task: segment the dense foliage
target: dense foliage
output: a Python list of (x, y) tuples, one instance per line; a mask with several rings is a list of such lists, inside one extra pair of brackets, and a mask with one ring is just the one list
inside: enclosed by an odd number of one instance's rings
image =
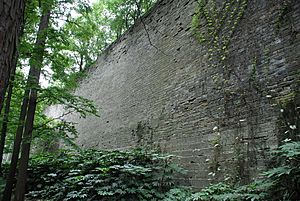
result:
[[(63, 150), (53, 154), (43, 154), (37, 155), (30, 160), (29, 175), (29, 179), (27, 187), (27, 198), (30, 200), (43, 200), (52, 201), (71, 200), (76, 201), (85, 200), (137, 200), (190, 201), (262, 201), (266, 200), (273, 201), (294, 201), (299, 198), (300, 180), (300, 142), (286, 142), (273, 152), (274, 156), (273, 161), (276, 161), (270, 169), (262, 174), (261, 178), (247, 185), (240, 186), (227, 183), (219, 183), (211, 185), (199, 192), (193, 192), (188, 188), (175, 185), (173, 178), (177, 173), (185, 173), (182, 169), (171, 163), (171, 156), (158, 154), (154, 152), (149, 152), (141, 150), (126, 151), (105, 151), (87, 150), (78, 152)], [(4, 183), (0, 182), (1, 187)]]
[(151, 152), (147, 152), (140, 150), (126, 151), (128, 152), (114, 151), (109, 152), (90, 150), (86, 150), (81, 152), (64, 151), (54, 154), (45, 154), (34, 157), (30, 163), (29, 171), (28, 192), (27, 197), (33, 199), (41, 199), (50, 201), (75, 200), (73, 201), (85, 200), (108, 200), (112, 201), (131, 200), (162, 200), (165, 192), (169, 190), (174, 185), (172, 179), (173, 172), (181, 170), (170, 163), (170, 156), (165, 156)]

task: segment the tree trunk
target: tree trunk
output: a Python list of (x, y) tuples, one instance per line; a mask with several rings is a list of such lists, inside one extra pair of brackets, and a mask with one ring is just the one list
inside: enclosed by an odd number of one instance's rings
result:
[(80, 58), (79, 71), (82, 72), (83, 70), (83, 53), (80, 53)]
[(16, 48), (18, 44), (18, 38), (20, 33), (20, 29), (24, 18), (25, 0), (0, 0), (0, 114), (3, 106), (5, 93), (6, 91), (14, 57), (16, 53)]
[(19, 165), (17, 180), (15, 196), (15, 201), (24, 201), (25, 189), (26, 182), (27, 178), (27, 170), (29, 158), (30, 146), (32, 134), (34, 115), (36, 107), (37, 92), (35, 88), (34, 90), (31, 91), (31, 92), (29, 100), (29, 105), (27, 113), (28, 113), (26, 120), (25, 130), (23, 136), (22, 145), (21, 156), (20, 160)]
[(26, 90), (25, 90), (22, 103), (20, 114), (18, 122), (19, 122), (14, 141), (13, 150), (9, 171), (7, 176), (5, 189), (3, 193), (3, 201), (5, 200), (10, 201), (14, 183), (15, 183), (15, 178), (19, 155), (23, 132), (24, 128), (24, 123), (26, 118), (29, 99), (30, 89), (30, 85), (33, 74), (33, 70), (31, 69), (30, 68), (29, 74), (27, 80)]
[(14, 58), (13, 63), (13, 67), (9, 84), (8, 91), (5, 103), (5, 108), (3, 116), (3, 121), (1, 131), (0, 150), (0, 175), (2, 175), (2, 165), (3, 155), (4, 151), (5, 143), (7, 132), (9, 117), (10, 110), (11, 100), (13, 89), (13, 84), (15, 77), (15, 73), (17, 64), (18, 56), (18, 54), (19, 56), (18, 51)]
[(32, 60), (30, 63), (30, 67), (33, 72), (32, 82), (32, 86), (30, 90), (29, 103), (28, 107), (22, 144), (21, 157), (19, 167), (16, 189), (15, 201), (24, 201), (25, 195), (25, 188), (27, 177), (27, 170), (29, 159), (30, 148), (32, 137), (33, 126), (37, 101), (37, 87), (39, 84), (40, 75), (43, 61), (43, 57), (45, 49), (46, 36), (47, 36), (46, 32), (48, 28), (49, 24), (50, 14), (50, 9), (48, 4), (41, 18), (37, 35), (37, 41), (36, 39), (35, 49), (32, 56)]
[[(11, 101), (12, 96), (13, 92), (14, 83), (16, 70), (19, 57), (19, 52), (17, 47), (16, 49), (16, 53), (13, 60), (11, 72), (10, 76), (10, 80), (9, 82), (7, 95), (5, 105), (5, 109), (3, 117), (3, 121), (1, 129), (0, 151), (0, 175), (2, 175), (3, 174), (2, 169), (2, 163), (4, 151), (6, 136), (7, 136), (7, 132), (9, 117)], [(24, 31), (25, 25), (24, 27), (25, 22), (23, 20), (23, 24), (22, 22), (21, 27), (18, 39), (18, 45), (20, 42), (20, 40), (24, 33)]]
[[(10, 166), (8, 176), (7, 174), (6, 185), (3, 194), (3, 201), (10, 201), (14, 183), (15, 183), (15, 177), (18, 160), (19, 156), (20, 148), (24, 126), (24, 121), (25, 121), (28, 104), (29, 91), (30, 90), (26, 89), (23, 99), (19, 119), (19, 124), (17, 129), (13, 147), (13, 151)], [(28, 77), (31, 76), (30, 72)]]

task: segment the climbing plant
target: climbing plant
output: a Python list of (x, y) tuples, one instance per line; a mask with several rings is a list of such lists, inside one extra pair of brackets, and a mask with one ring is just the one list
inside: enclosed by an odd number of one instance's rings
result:
[[(225, 104), (225, 109), (224, 114), (227, 115), (228, 111), (226, 104), (233, 93), (230, 89), (231, 84), (230, 79), (230, 75), (232, 72), (232, 67), (228, 64), (229, 50), (229, 46), (232, 41), (234, 33), (241, 19), (244, 14), (248, 4), (248, 0), (228, 0), (220, 2), (215, 0), (199, 0), (196, 10), (191, 23), (192, 31), (198, 42), (206, 47), (208, 59), (208, 66), (213, 72), (217, 72), (212, 76), (213, 88), (223, 93)], [(211, 159), (209, 159), (209, 175), (214, 181), (216, 178), (221, 169), (219, 161), (222, 151), (222, 145), (220, 133), (222, 126), (226, 125), (225, 120), (223, 121), (217, 120), (221, 124), (216, 126), (217, 135), (212, 142), (213, 155)], [(235, 136), (235, 151), (234, 149), (235, 157), (234, 159), (237, 166), (241, 166), (243, 158), (240, 136)]]
[(220, 63), (224, 64), (224, 62), (228, 56), (228, 47), (231, 41), (233, 33), (236, 29), (238, 24), (246, 9), (248, 1), (246, 0), (227, 0), (219, 6), (215, 0), (199, 0), (197, 9), (192, 19), (192, 29), (195, 35), (199, 42), (204, 44), (207, 46), (208, 50), (210, 65), (214, 66)]
[[(257, 146), (255, 140), (255, 126), (257, 122), (256, 100), (250, 95), (255, 95), (268, 101), (273, 108), (275, 113), (280, 112), (279, 124), (280, 130), (278, 138), (280, 145), (284, 139), (299, 140), (299, 112), (297, 100), (299, 97), (293, 88), (287, 95), (280, 95), (270, 92), (264, 85), (259, 77), (258, 69), (257, 68), (260, 62), (257, 54), (248, 60), (250, 69), (251, 68), (248, 79), (242, 79), (234, 67), (234, 63), (230, 63), (229, 58), (230, 54), (229, 47), (233, 37), (240, 37), (234, 35), (250, 1), (244, 0), (228, 0), (224, 1), (208, 0), (199, 0), (196, 10), (191, 23), (193, 33), (199, 42), (207, 49), (208, 65), (212, 70), (213, 74), (211, 78), (214, 85), (214, 89), (223, 94), (224, 106), (224, 117), (220, 117), (226, 120), (232, 118), (237, 132), (233, 134), (234, 138), (233, 152), (234, 167), (238, 170), (238, 174), (233, 176), (234, 183), (239, 182), (243, 178), (250, 177), (245, 167), (251, 163), (256, 163)], [(293, 6), (292, 1), (288, 0), (279, 5), (280, 9), (276, 22), (277, 31), (286, 21), (291, 29), (291, 38), (294, 39), (297, 33), (294, 29), (291, 11), (293, 10)], [(209, 162), (209, 169), (216, 170), (209, 173), (215, 177), (219, 164), (217, 158), (219, 158), (222, 147), (215, 144), (222, 145), (218, 136), (214, 138), (212, 147), (213, 151), (213, 155)], [(236, 102), (246, 109), (249, 112), (243, 116), (243, 119), (236, 119), (243, 115), (238, 112), (230, 112), (231, 105)], [(242, 122), (247, 122), (248, 136), (247, 141), (243, 140), (243, 134), (239, 133), (242, 127)], [(263, 54), (267, 62), (261, 65), (268, 70), (270, 62), (270, 53), (268, 49), (265, 49)], [(232, 82), (232, 79), (236, 79), (237, 84)], [(223, 126), (230, 125), (222, 122)]]

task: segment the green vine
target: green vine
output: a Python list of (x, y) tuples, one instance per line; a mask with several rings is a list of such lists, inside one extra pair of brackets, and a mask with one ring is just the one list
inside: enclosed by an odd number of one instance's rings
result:
[[(229, 75), (230, 71), (228, 66), (226, 65), (226, 61), (229, 55), (229, 51), (228, 48), (238, 24), (245, 12), (249, 0), (225, 0), (222, 5), (218, 5), (216, 0), (198, 0), (198, 6), (194, 16), (192, 19), (192, 30), (197, 40), (208, 48), (208, 56), (209, 66), (214, 67), (222, 67), (224, 71), (223, 77), (216, 75), (213, 76), (213, 82), (217, 85), (216, 89), (222, 89), (222, 86), (229, 84)], [(210, 161), (209, 165), (210, 175), (214, 177), (220, 170), (220, 165), (219, 160), (221, 152), (221, 139), (220, 135), (218, 135), (213, 141), (213, 148), (214, 152), (213, 157)], [(238, 163), (242, 157), (240, 147), (240, 140), (235, 144), (239, 145), (235, 151), (237, 155)], [(225, 89), (224, 94), (224, 100), (227, 100), (231, 92)], [(242, 169), (242, 166), (238, 168)]]
[(192, 30), (195, 36), (199, 42), (208, 45), (209, 60), (214, 66), (225, 61), (228, 56), (228, 47), (231, 41), (234, 32), (239, 22), (245, 11), (247, 6), (248, 0), (226, 0), (219, 9), (215, 1), (216, 0), (199, 0), (197, 9), (194, 16), (192, 20)]

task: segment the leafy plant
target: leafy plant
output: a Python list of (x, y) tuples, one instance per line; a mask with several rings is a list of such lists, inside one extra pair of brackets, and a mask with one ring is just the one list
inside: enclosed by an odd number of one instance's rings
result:
[(139, 149), (125, 152), (117, 151), (104, 151), (88, 150), (80, 152), (68, 151), (64, 150), (54, 154), (45, 154), (39, 155), (31, 159), (29, 170), (28, 192), (26, 196), (30, 199), (43, 199), (51, 201), (72, 200), (119, 200), (162, 200), (168, 190), (174, 186), (172, 179), (173, 172), (180, 170), (178, 167), (171, 165), (169, 155), (164, 156), (153, 152), (148, 152)]
[(275, 155), (276, 162), (275, 167), (269, 170), (263, 174), (268, 180), (272, 181), (273, 185), (270, 188), (269, 192), (270, 196), (274, 198), (274, 200), (297, 200), (300, 196), (300, 142), (287, 142), (280, 146), (278, 150), (272, 151)]

